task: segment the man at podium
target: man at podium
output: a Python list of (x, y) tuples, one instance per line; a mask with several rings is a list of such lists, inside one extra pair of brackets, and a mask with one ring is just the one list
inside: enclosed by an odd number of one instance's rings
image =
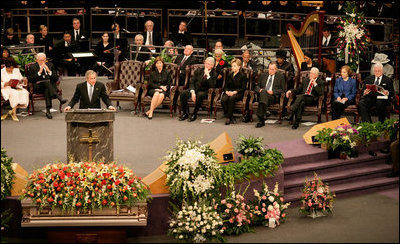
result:
[(75, 92), (68, 106), (63, 111), (69, 111), (79, 100), (79, 109), (83, 109), (94, 108), (100, 109), (101, 107), (100, 102), (100, 98), (106, 104), (108, 109), (116, 111), (115, 107), (112, 106), (108, 96), (106, 93), (106, 89), (103, 83), (95, 81), (97, 76), (96, 72), (92, 70), (88, 70), (85, 75), (86, 79), (86, 82), (81, 83), (77, 85)]

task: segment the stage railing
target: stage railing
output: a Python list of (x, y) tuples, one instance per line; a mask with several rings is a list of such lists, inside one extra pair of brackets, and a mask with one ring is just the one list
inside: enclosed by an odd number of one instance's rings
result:
[[(11, 9), (12, 14), (10, 18), (11, 24), (20, 39), (25, 35), (29, 33), (39, 33), (40, 29), (40, 25), (45, 24), (48, 28), (48, 34), (55, 35), (62, 35), (64, 30), (60, 31), (60, 26), (64, 26), (72, 30), (72, 22), (73, 18), (78, 18), (81, 22), (81, 28), (85, 30), (85, 10), (82, 6), (81, 8), (29, 8)], [(65, 10), (65, 14), (57, 13), (57, 10)], [(3, 14), (3, 21), (5, 22), (4, 16)]]
[[(209, 37), (210, 36), (231, 36), (239, 38), (239, 10), (208, 10), (207, 18), (208, 22), (207, 27)], [(204, 11), (200, 11), (197, 9), (168, 9), (168, 18), (167, 23), (168, 33), (168, 37), (173, 33), (177, 32), (180, 21), (184, 21), (188, 23), (193, 18), (194, 18), (192, 22), (188, 25), (188, 30), (192, 35), (197, 36), (205, 36), (205, 15)], [(202, 28), (195, 28), (200, 26)], [(229, 31), (230, 33), (226, 33)]]
[[(9, 46), (6, 48), (10, 51), (10, 55), (16, 55), (20, 54), (25, 56), (26, 55), (34, 55), (40, 52), (45, 52), (45, 46), (39, 45), (35, 45), (37, 46)], [(26, 50), (28, 51), (25, 51)]]

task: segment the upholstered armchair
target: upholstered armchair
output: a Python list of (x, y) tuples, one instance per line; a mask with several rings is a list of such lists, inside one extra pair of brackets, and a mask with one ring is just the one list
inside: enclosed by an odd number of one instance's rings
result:
[[(143, 83), (144, 73), (144, 63), (139, 61), (128, 60), (128, 61), (117, 62), (115, 65), (114, 74), (114, 80), (110, 82), (106, 83), (107, 91), (110, 101), (117, 101), (117, 105), (119, 108), (119, 101), (133, 101), (135, 109), (135, 113), (137, 113), (137, 105), (140, 99), (141, 87)], [(130, 85), (137, 90), (134, 93), (126, 89)]]

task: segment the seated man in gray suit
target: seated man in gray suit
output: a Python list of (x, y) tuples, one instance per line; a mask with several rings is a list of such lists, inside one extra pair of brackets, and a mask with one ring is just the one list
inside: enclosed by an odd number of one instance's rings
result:
[(86, 81), (77, 85), (75, 92), (68, 106), (63, 111), (68, 111), (79, 101), (79, 109), (96, 108), (101, 108), (100, 99), (106, 104), (108, 109), (116, 111), (115, 107), (112, 106), (108, 96), (106, 93), (106, 89), (103, 83), (95, 81), (97, 76), (96, 72), (92, 70), (88, 70), (85, 75)]
[(257, 116), (259, 121), (255, 127), (258, 128), (265, 126), (265, 115), (269, 116), (271, 114), (268, 110), (268, 106), (279, 101), (281, 93), (283, 93), (285, 88), (285, 79), (283, 75), (278, 71), (276, 62), (271, 62), (269, 65), (268, 75), (267, 73), (262, 73), (260, 76), (259, 81), (255, 89), (258, 94), (259, 99), (259, 103), (257, 112)]

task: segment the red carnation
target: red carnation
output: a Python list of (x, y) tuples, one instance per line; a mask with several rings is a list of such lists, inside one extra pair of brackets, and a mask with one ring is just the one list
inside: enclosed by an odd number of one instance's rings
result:
[(125, 172), (123, 171), (125, 170), (121, 167), (119, 167), (118, 171), (121, 173)]
[(46, 200), (50, 203), (54, 201), (54, 199), (50, 197)]
[(114, 182), (116, 183), (114, 184), (119, 185), (120, 184), (120, 180), (118, 180)]
[(79, 175), (78, 171), (77, 173), (76, 171), (74, 174), (74, 177), (78, 177)]
[(77, 207), (81, 207), (82, 205), (82, 203), (81, 202), (77, 202), (76, 205)]
[(222, 60), (220, 60), (219, 65), (222, 66), (223, 66), (225, 62)]
[(105, 199), (102, 201), (102, 205), (105, 206), (107, 204), (107, 200)]
[(124, 201), (127, 201), (128, 199), (127, 195), (126, 197), (125, 195), (123, 198)]

